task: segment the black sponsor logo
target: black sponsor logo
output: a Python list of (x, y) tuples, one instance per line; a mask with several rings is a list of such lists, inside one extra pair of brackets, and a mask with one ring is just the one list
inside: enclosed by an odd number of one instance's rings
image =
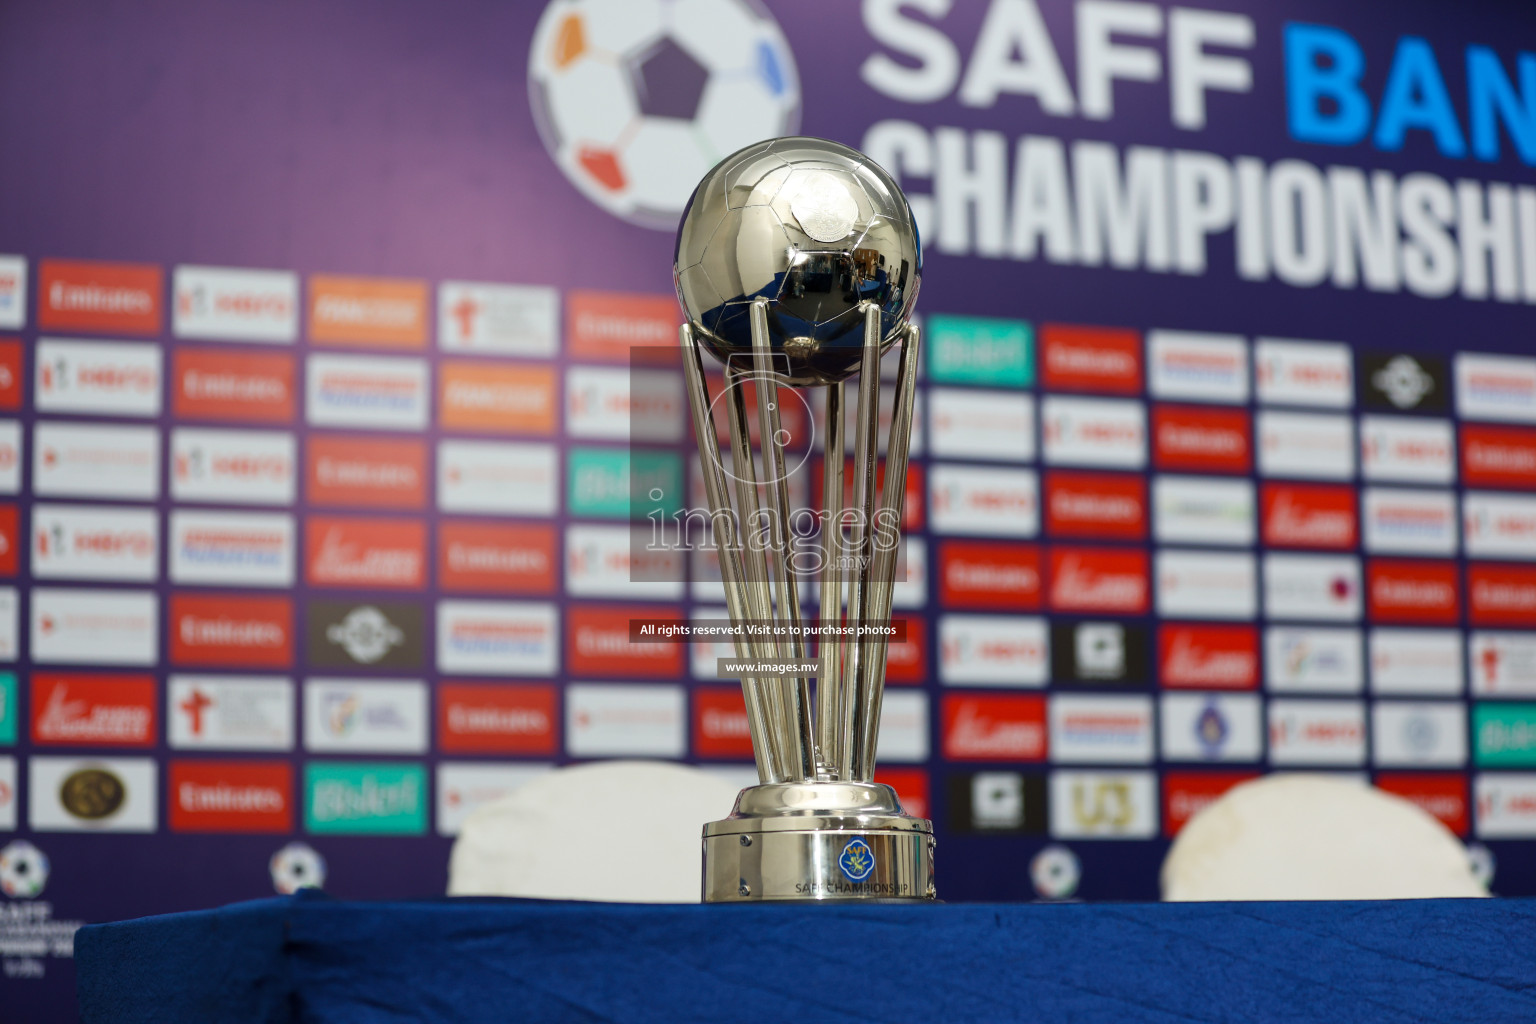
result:
[(1447, 365), (1443, 358), (1425, 354), (1387, 353), (1361, 354), (1359, 380), (1361, 403), (1365, 407), (1405, 412), (1426, 412), (1443, 413), (1449, 410), (1449, 391)]
[(1094, 684), (1123, 684), (1143, 681), (1148, 677), (1149, 641), (1146, 628), (1115, 622), (1090, 621), (1053, 625), (1051, 642), (1052, 677), (1055, 682)]
[(983, 771), (950, 775), (948, 779), (948, 804), (951, 830), (959, 834), (1044, 834), (1047, 828), (1046, 781), (1044, 775), (1005, 771)]
[(73, 772), (63, 782), (60, 788), (60, 799), (65, 810), (75, 817), (86, 820), (100, 820), (108, 817), (120, 809), (126, 797), (126, 789), (121, 779), (113, 773), (103, 768), (87, 768)]
[(310, 664), (319, 667), (345, 667), (415, 669), (424, 665), (424, 615), (420, 605), (390, 601), (354, 602), (321, 600), (311, 602), (308, 608), (308, 656)]

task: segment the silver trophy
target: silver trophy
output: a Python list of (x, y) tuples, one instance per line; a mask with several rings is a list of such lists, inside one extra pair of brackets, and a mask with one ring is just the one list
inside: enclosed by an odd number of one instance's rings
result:
[[(873, 782), (889, 627), (912, 417), (920, 334), (910, 320), (922, 270), (918, 232), (905, 196), (889, 174), (854, 149), (817, 138), (782, 138), (749, 146), (722, 161), (697, 185), (680, 225), (674, 263), (677, 292), (687, 320), (679, 333), (709, 512), (731, 622), (773, 628), (735, 637), (736, 654), (763, 674), (743, 673), (742, 686), (760, 784), (741, 791), (731, 816), (703, 828), (703, 898), (707, 902), (803, 899), (934, 899), (932, 823), (904, 814), (893, 788)], [(785, 386), (826, 388), (824, 501), (818, 531), (819, 613), (814, 621), (802, 614), (798, 559), (787, 490), (779, 398)], [(876, 497), (881, 356), (896, 344), (901, 348), (883, 486)], [(844, 508), (845, 381), (859, 376), (850, 508)], [(710, 396), (700, 348), (725, 364), (721, 393)], [(746, 383), (754, 389), (761, 462), (754, 465)], [(716, 402), (729, 423), (729, 465), (715, 439)], [(774, 663), (801, 663), (788, 673)], [(818, 653), (807, 658), (813, 632)]]

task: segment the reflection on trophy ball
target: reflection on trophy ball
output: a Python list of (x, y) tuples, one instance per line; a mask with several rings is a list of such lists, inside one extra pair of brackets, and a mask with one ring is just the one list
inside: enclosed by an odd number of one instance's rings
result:
[(704, 177), (693, 193), (680, 224), (673, 262), (679, 300), (702, 345), (722, 361), (751, 365), (750, 304), (766, 298), (768, 330), (776, 368), (788, 384), (807, 385), (840, 381), (857, 372), (863, 343), (862, 303), (873, 302), (881, 309), (881, 350), (892, 342), (909, 320), (921, 277), (921, 251), (915, 222), (905, 197), (891, 175), (857, 151), (826, 140), (798, 137), (759, 142), (726, 158)]

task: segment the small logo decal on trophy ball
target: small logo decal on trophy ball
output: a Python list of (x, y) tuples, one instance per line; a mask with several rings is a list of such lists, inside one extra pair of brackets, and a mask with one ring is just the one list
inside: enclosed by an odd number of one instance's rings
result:
[(568, 179), (589, 199), (616, 216), (645, 227), (674, 230), (695, 184), (724, 157), (754, 142), (796, 132), (800, 118), (800, 89), (793, 57), (779, 26), (759, 0), (668, 0), (643, 4), (630, 0), (550, 0), (533, 35), (527, 91), (544, 147)]
[(838, 860), (840, 869), (851, 881), (858, 882), (864, 881), (874, 870), (875, 860), (873, 852), (862, 839), (854, 838), (846, 844)]

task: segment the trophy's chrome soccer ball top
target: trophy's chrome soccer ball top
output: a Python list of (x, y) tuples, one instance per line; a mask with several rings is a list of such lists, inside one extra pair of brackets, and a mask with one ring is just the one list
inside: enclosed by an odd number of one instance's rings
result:
[(679, 300), (702, 346), (721, 360), (752, 353), (749, 309), (754, 300), (765, 299), (775, 370), (785, 384), (808, 385), (842, 381), (858, 370), (863, 340), (865, 302), (880, 308), (882, 351), (900, 334), (910, 318), (921, 276), (920, 246), (915, 221), (903, 193), (888, 173), (856, 150), (827, 140), (793, 136), (757, 143), (726, 158), (699, 182), (684, 213), (677, 238), (673, 267)]

